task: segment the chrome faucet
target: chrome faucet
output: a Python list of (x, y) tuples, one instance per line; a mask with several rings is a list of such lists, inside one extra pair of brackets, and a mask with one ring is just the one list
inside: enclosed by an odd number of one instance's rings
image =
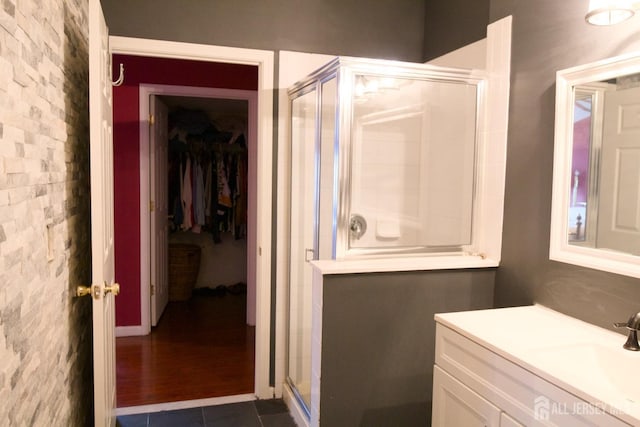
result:
[(631, 316), (626, 323), (614, 323), (615, 328), (624, 328), (628, 329), (629, 333), (628, 338), (626, 342), (622, 347), (626, 349), (632, 351), (640, 351), (640, 346), (638, 342), (637, 334), (640, 329), (640, 312)]

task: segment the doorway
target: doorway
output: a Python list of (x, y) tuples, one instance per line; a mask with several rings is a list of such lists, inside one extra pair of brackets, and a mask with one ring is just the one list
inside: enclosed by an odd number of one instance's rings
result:
[[(203, 63), (243, 64), (255, 66), (257, 87), (255, 103), (256, 128), (254, 134), (260, 144), (256, 144), (255, 176), (249, 180), (256, 185), (255, 212), (260, 212), (255, 219), (255, 235), (248, 239), (259, 254), (246, 269), (254, 268), (255, 282), (255, 313), (255, 376), (253, 398), (273, 398), (273, 389), (269, 383), (270, 299), (270, 287), (271, 229), (271, 225), (272, 123), (273, 52), (262, 51), (136, 39), (110, 37), (112, 52), (117, 55), (134, 55), (140, 57), (146, 55), (157, 60), (178, 59)], [(150, 291), (142, 285), (137, 298), (131, 298), (128, 302), (138, 306), (138, 319), (133, 318), (125, 327), (129, 335), (144, 329), (144, 322), (150, 323), (149, 305)], [(148, 190), (146, 199), (142, 191), (136, 197), (141, 206), (138, 227), (132, 227), (134, 233), (142, 233), (147, 227), (143, 224), (144, 208), (149, 203)], [(173, 74), (167, 71), (166, 63), (157, 68), (164, 78), (175, 76), (193, 77), (193, 73), (182, 69)], [(144, 120), (138, 120), (136, 111), (135, 119), (124, 121), (129, 132), (140, 123), (143, 127), (149, 124)], [(137, 141), (119, 139), (125, 150), (138, 149)], [(138, 109), (137, 101), (119, 106), (116, 95), (114, 109)], [(145, 284), (145, 279), (140, 272), (138, 276), (132, 275), (122, 281)], [(127, 77), (141, 78), (132, 74), (132, 68), (125, 68), (125, 82), (122, 91), (131, 91), (132, 87), (127, 87)], [(135, 186), (137, 178), (119, 173), (122, 178)], [(135, 216), (130, 208), (139, 203), (132, 203), (126, 213), (135, 225)], [(144, 175), (143, 164), (145, 157), (140, 155), (140, 177)], [(129, 233), (128, 237), (134, 242), (133, 247), (145, 247), (134, 243), (137, 237)], [(148, 265), (141, 258), (140, 265)], [(211, 74), (200, 77), (211, 79)], [(133, 251), (132, 255), (143, 257)], [(141, 236), (141, 241), (148, 236)]]
[[(198, 156), (198, 163), (206, 160), (207, 165), (227, 174), (225, 183), (215, 175), (212, 180), (226, 187), (225, 201), (209, 203), (211, 212), (197, 225), (194, 220), (195, 209), (190, 209), (192, 221), (182, 221), (184, 213), (180, 211), (180, 222), (174, 217), (167, 226), (176, 231), (193, 231), (173, 239), (175, 243), (195, 243), (206, 251), (223, 240), (231, 242), (244, 238), (244, 245), (225, 245), (235, 253), (234, 257), (220, 260), (221, 251), (214, 251), (217, 259), (213, 262), (201, 263), (202, 275), (198, 275), (198, 287), (211, 286), (206, 280), (222, 280), (231, 283), (245, 282), (246, 286), (247, 304), (246, 322), (254, 327), (257, 323), (257, 267), (258, 262), (256, 225), (259, 219), (258, 208), (257, 178), (258, 174), (257, 91), (156, 84), (140, 84), (139, 89), (140, 115), (140, 169), (141, 265), (152, 265), (159, 257), (154, 254), (154, 232), (153, 213), (166, 209), (168, 217), (176, 214), (174, 207), (155, 206), (158, 200), (166, 199), (166, 205), (175, 205), (175, 191), (166, 190), (170, 197), (154, 196), (154, 184), (167, 177), (163, 171), (154, 176), (157, 166), (153, 160), (156, 145), (152, 137), (158, 132), (150, 130), (150, 123), (154, 121), (154, 129), (166, 129), (169, 156), (173, 162), (173, 181), (166, 186), (179, 186), (175, 177), (181, 165), (185, 173), (187, 157)], [(155, 317), (151, 306), (155, 299), (150, 290), (156, 281), (152, 268), (141, 271), (142, 299), (141, 303), (142, 323), (146, 334)], [(163, 115), (156, 112), (157, 105), (166, 105), (167, 123), (156, 123)], [(237, 200), (244, 208), (237, 208), (234, 198), (239, 195), (243, 196)], [(244, 270), (245, 275), (234, 275), (233, 270)], [(176, 164), (176, 156), (182, 156), (182, 165)], [(211, 239), (202, 235), (202, 229), (209, 232)], [(147, 201), (152, 201), (152, 209), (147, 210)], [(237, 170), (242, 168), (240, 184)]]
[(150, 194), (149, 231), (148, 269), (150, 281), (149, 300), (151, 331), (147, 336), (121, 337), (117, 339), (118, 407), (253, 394), (255, 387), (255, 270), (249, 267), (255, 264), (254, 225), (255, 211), (255, 185), (248, 182), (249, 175), (255, 176), (255, 92), (165, 85), (140, 85), (141, 117), (149, 117), (148, 128), (141, 127), (141, 156), (148, 159), (148, 187), (142, 192)]

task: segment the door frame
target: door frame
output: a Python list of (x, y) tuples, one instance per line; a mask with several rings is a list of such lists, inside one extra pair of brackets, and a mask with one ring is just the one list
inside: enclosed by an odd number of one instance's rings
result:
[[(150, 104), (149, 99), (150, 95), (208, 98), (236, 100), (245, 100), (248, 104), (248, 202), (247, 257), (247, 313), (246, 322), (250, 325), (256, 325), (256, 262), (257, 258), (255, 225), (257, 217), (256, 202), (257, 144), (257, 108), (258, 96), (257, 91), (176, 85), (152, 84), (140, 84), (139, 88), (140, 146), (140, 216), (141, 266), (151, 266), (151, 253), (150, 249), (151, 235), (151, 213), (149, 207), (149, 201), (152, 197), (150, 190), (151, 169), (150, 164), (150, 137), (149, 126)], [(141, 335), (149, 334), (151, 327), (151, 313), (150, 270), (146, 268), (141, 268)]]
[[(169, 144), (168, 133), (168, 106), (157, 97), (146, 96), (149, 111), (147, 115), (140, 115), (140, 117), (154, 117), (153, 121), (149, 120), (146, 132), (140, 132), (140, 148), (145, 137), (148, 142), (148, 154), (149, 174), (146, 180), (140, 177), (140, 193), (146, 184), (148, 188), (149, 197), (147, 201), (151, 200), (153, 204), (153, 210), (150, 205), (147, 210), (149, 223), (149, 241), (144, 243), (142, 239), (143, 233), (142, 214), (140, 235), (141, 239), (141, 254), (148, 247), (149, 259), (149, 285), (150, 291), (149, 306), (151, 327), (156, 326), (169, 301), (168, 264), (169, 239), (168, 155)], [(157, 156), (163, 148), (165, 150), (162, 160)], [(141, 259), (141, 277), (144, 264)], [(162, 126), (151, 126), (152, 122), (157, 124)], [(140, 164), (142, 164), (142, 153), (140, 153)], [(141, 92), (140, 103), (144, 100)], [(143, 286), (141, 281), (141, 297)], [(145, 300), (141, 298), (141, 306)]]
[[(256, 296), (255, 367), (255, 393), (258, 398), (265, 399), (274, 397), (274, 388), (269, 385), (271, 329), (270, 325), (271, 311), (272, 215), (273, 127), (274, 52), (261, 50), (135, 38), (114, 36), (110, 36), (111, 54), (117, 54), (167, 58), (250, 65), (258, 67), (257, 135), (256, 188), (256, 230), (255, 241), (256, 255), (255, 260)], [(146, 300), (143, 293), (140, 300)]]

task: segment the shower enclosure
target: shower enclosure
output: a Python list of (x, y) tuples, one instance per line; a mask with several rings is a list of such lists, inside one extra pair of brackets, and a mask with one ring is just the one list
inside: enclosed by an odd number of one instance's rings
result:
[(474, 71), (389, 61), (337, 58), (290, 89), (291, 176), (288, 368), (288, 383), (302, 405), (309, 411), (312, 343), (311, 319), (312, 301), (311, 290), (312, 260), (341, 260), (386, 257), (435, 256), (441, 254), (463, 254), (474, 249), (474, 194), (477, 176), (478, 139), (484, 76)]

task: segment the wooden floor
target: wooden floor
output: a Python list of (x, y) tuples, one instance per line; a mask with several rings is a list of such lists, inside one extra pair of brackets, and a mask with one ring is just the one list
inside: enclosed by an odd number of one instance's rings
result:
[(221, 296), (193, 296), (189, 302), (170, 302), (157, 326), (150, 335), (138, 337), (121, 337), (116, 339), (117, 391), (117, 407), (123, 407), (244, 394), (254, 392), (254, 369), (255, 327), (246, 326), (246, 295), (227, 295)]

